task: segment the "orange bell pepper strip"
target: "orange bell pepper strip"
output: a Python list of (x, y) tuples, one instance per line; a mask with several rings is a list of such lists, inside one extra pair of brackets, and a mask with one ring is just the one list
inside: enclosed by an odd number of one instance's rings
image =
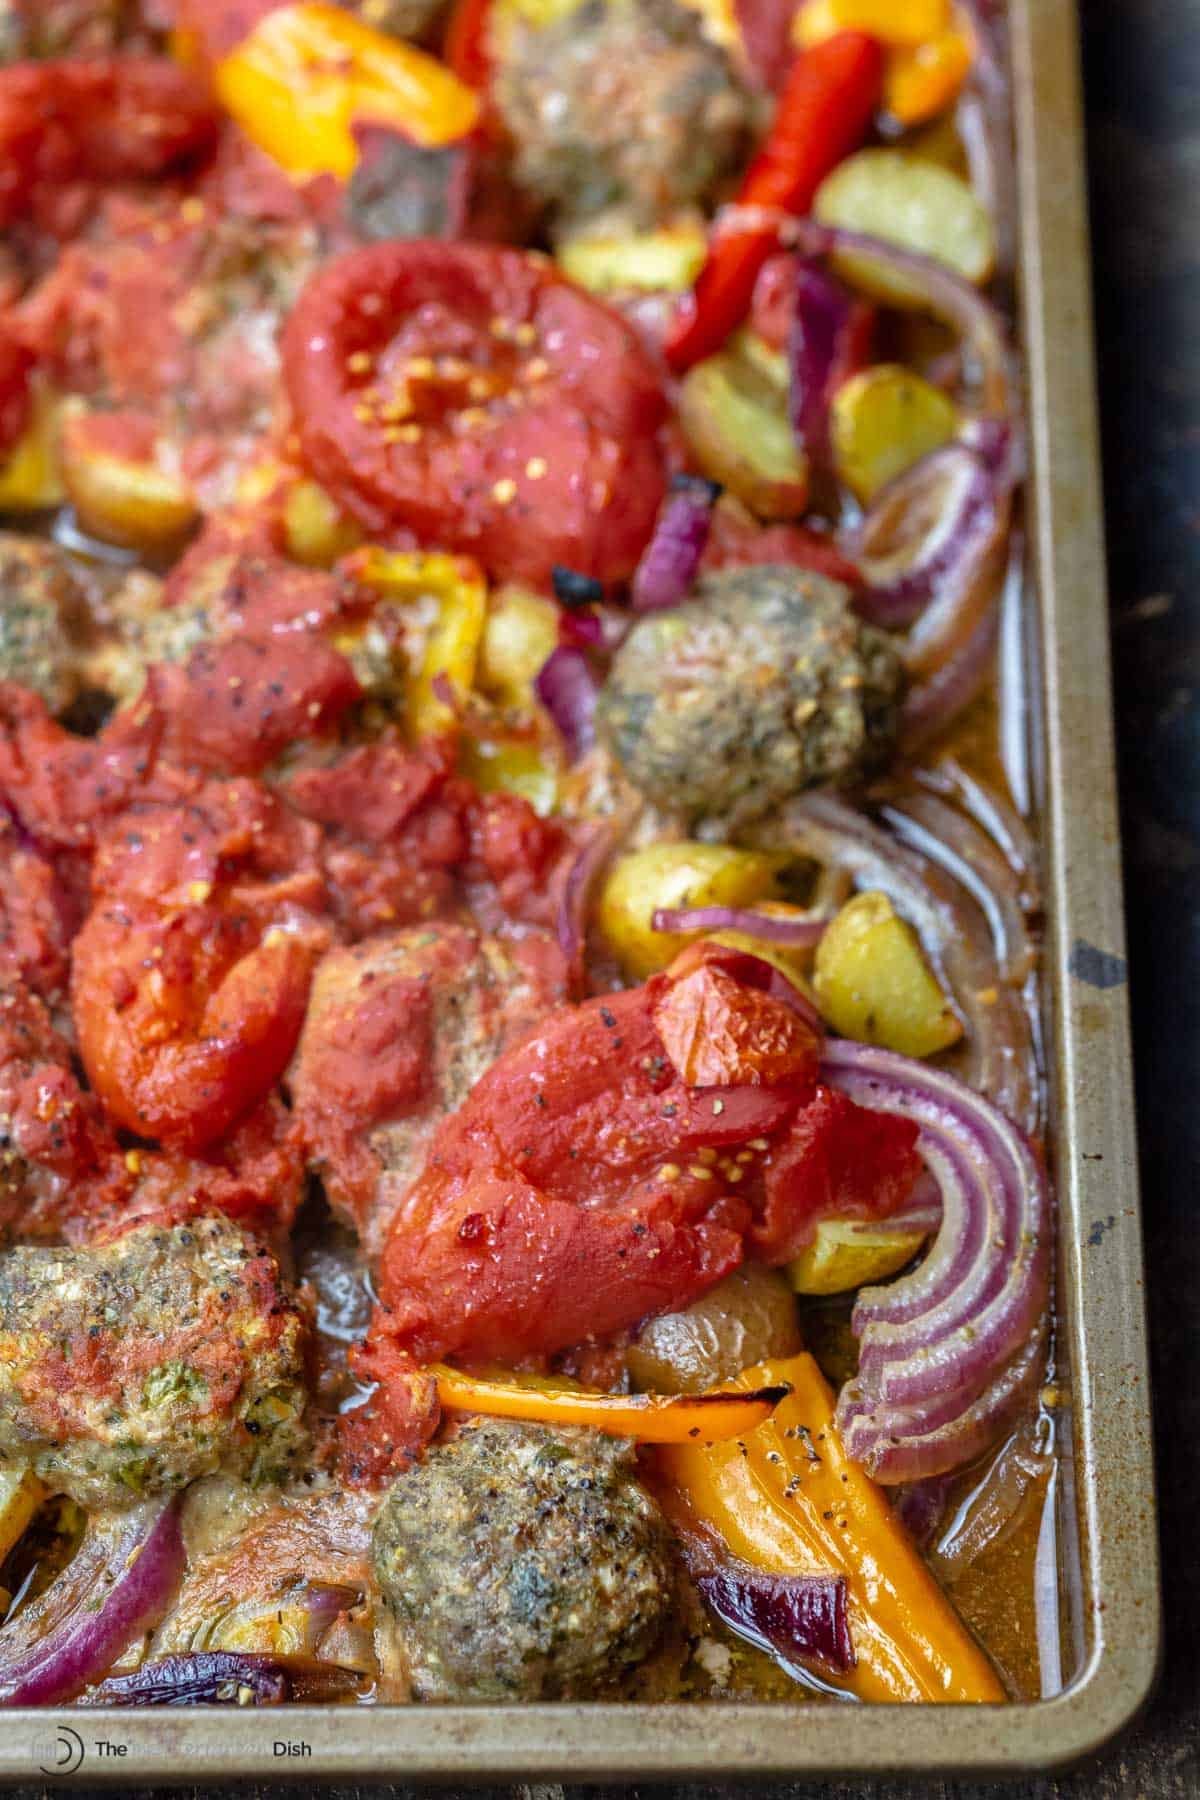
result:
[[(823, 178), (860, 143), (883, 97), (884, 53), (877, 39), (858, 32), (843, 32), (797, 55), (781, 93), (773, 127), (747, 172), (736, 204), (799, 215), (807, 212)], [(777, 240), (775, 224), (767, 223), (717, 232), (693, 293), (666, 345), (669, 365), (679, 374), (717, 351), (748, 313), (757, 276)]]
[(874, 1702), (1003, 1702), (1007, 1696), (990, 1662), (954, 1612), (877, 1485), (845, 1453), (833, 1425), (833, 1394), (810, 1354), (768, 1361), (743, 1373), (735, 1384), (748, 1390), (787, 1384), (790, 1390), (765, 1423), (739, 1440), (681, 1445), (654, 1452), (658, 1497), (684, 1540), (710, 1555), (714, 1539), (745, 1564), (775, 1573), (845, 1575), (856, 1668), (836, 1681), (862, 1700)]
[(298, 180), (328, 174), (344, 180), (354, 171), (359, 154), (352, 127), (363, 122), (393, 129), (424, 148), (438, 147), (467, 138), (478, 122), (480, 107), (476, 94), (438, 60), (411, 45), (373, 29), (339, 7), (319, 0), (298, 0), (267, 13), (235, 48), (216, 63), (212, 79), (219, 102), (253, 141)]
[(758, 1389), (718, 1390), (695, 1395), (611, 1394), (547, 1382), (477, 1376), (438, 1363), (425, 1371), (435, 1381), (439, 1403), (444, 1412), (466, 1412), (553, 1425), (582, 1425), (609, 1435), (655, 1444), (714, 1444), (741, 1437), (759, 1427), (787, 1394), (786, 1384), (768, 1384)]

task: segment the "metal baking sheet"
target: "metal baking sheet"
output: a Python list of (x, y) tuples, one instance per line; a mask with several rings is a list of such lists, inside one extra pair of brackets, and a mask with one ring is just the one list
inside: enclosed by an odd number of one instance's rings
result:
[(553, 1777), (592, 1779), (821, 1775), (868, 1772), (989, 1774), (1062, 1767), (1097, 1750), (1132, 1719), (1152, 1688), (1160, 1645), (1159, 1583), (1125, 968), (1089, 288), (1075, 0), (1010, 0), (1019, 194), (1018, 243), (1031, 462), (1028, 602), (1024, 646), (1031, 670), (1032, 783), (1041, 829), (1048, 922), (1044, 977), (1060, 1231), (1058, 1298), (1072, 1440), (1060, 1489), (1060, 1559), (1068, 1613), (1062, 1693), (1041, 1702), (994, 1707), (857, 1707), (836, 1703), (425, 1707), (133, 1712), (16, 1711), (0, 1713), (0, 1781), (32, 1781), (43, 1775), (130, 1787), (171, 1780), (207, 1788), (241, 1778), (439, 1779)]

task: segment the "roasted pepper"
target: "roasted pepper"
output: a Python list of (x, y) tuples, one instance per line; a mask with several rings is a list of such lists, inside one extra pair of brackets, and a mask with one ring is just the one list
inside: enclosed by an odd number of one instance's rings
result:
[[(787, 78), (770, 133), (749, 168), (737, 199), (740, 207), (805, 214), (826, 174), (860, 143), (882, 98), (884, 54), (876, 38), (856, 32), (843, 32), (798, 55)], [(692, 296), (665, 348), (672, 367), (679, 373), (717, 351), (748, 313), (758, 273), (777, 240), (774, 222), (721, 231), (714, 239)]]
[(1003, 1702), (1006, 1694), (989, 1661), (958, 1618), (894, 1514), (882, 1490), (845, 1454), (833, 1425), (833, 1394), (811, 1355), (804, 1353), (759, 1364), (728, 1385), (750, 1390), (785, 1385), (791, 1389), (766, 1422), (739, 1439), (715, 1443), (695, 1441), (654, 1451), (658, 1495), (687, 1546), (722, 1541), (734, 1557), (753, 1567), (788, 1574), (842, 1574), (846, 1577), (856, 1668), (838, 1681), (860, 1699), (874, 1702)]
[(472, 1413), (551, 1424), (586, 1426), (606, 1434), (655, 1444), (712, 1443), (737, 1438), (757, 1428), (786, 1394), (786, 1386), (770, 1385), (752, 1391), (739, 1384), (737, 1391), (713, 1391), (692, 1395), (618, 1394), (590, 1391), (573, 1384), (477, 1376), (443, 1365), (433, 1365), (428, 1371), (436, 1383), (439, 1404), (444, 1411)]
[(326, 173), (346, 180), (358, 162), (353, 127), (361, 121), (394, 129), (424, 148), (438, 147), (467, 137), (479, 118), (479, 102), (473, 90), (434, 57), (365, 24), (340, 7), (315, 0), (303, 0), (271, 10), (237, 46), (214, 66), (214, 85), (219, 101), (250, 138), (293, 176), (303, 179)]
[(341, 566), (350, 577), (412, 606), (414, 626), (425, 631), (423, 649), (408, 679), (405, 692), (406, 722), (414, 740), (451, 730), (473, 686), (486, 621), (487, 589), (481, 569), (472, 559), (438, 552), (393, 552), (370, 545), (344, 558)]
[(970, 33), (949, 0), (807, 0), (794, 15), (792, 39), (800, 48), (809, 48), (846, 29), (869, 32), (886, 46), (884, 105), (893, 118), (905, 126), (917, 125), (939, 114), (953, 102), (969, 72), (974, 55)]

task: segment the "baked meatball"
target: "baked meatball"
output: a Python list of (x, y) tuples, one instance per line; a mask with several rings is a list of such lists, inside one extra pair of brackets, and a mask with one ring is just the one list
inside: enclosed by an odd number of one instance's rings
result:
[(21, 1247), (0, 1255), (0, 1466), (28, 1466), (52, 1489), (90, 1507), (129, 1505), (139, 1495), (181, 1488), (199, 1476), (225, 1467), (259, 1483), (283, 1478), (304, 1444), (301, 1320), (282, 1287), (276, 1260), (225, 1217), (212, 1215), (173, 1228), (149, 1222), (106, 1244), (85, 1249)]
[(652, 227), (681, 207), (706, 200), (740, 158), (751, 124), (751, 103), (725, 52), (706, 38), (698, 14), (675, 0), (587, 0), (545, 27), (517, 18), (501, 47), (494, 89), (495, 102), (514, 143), (514, 173), (517, 181), (547, 207), (560, 234), (598, 213), (615, 208), (631, 226)]
[(696, 818), (752, 818), (816, 783), (849, 782), (882, 762), (894, 739), (903, 681), (900, 660), (890, 636), (859, 621), (851, 610), (848, 590), (831, 580), (792, 566), (760, 565), (723, 571), (701, 578), (689, 603), (641, 619), (618, 652), (598, 704), (598, 728), (632, 780), (656, 806)]
[(14, 681), (41, 694), (52, 712), (60, 712), (69, 706), (79, 690), (80, 639), (87, 616), (86, 602), (62, 551), (48, 541), (12, 533), (0, 533), (0, 680)]
[(482, 1419), (428, 1450), (423, 1461), (401, 1476), (390, 1488), (374, 1528), (374, 1564), (384, 1601), (394, 1617), (416, 1697), (449, 1701), (581, 1697), (612, 1690), (622, 1676), (657, 1648), (672, 1610), (676, 1584), (672, 1537), (656, 1504), (636, 1481), (631, 1446), (581, 1429), (552, 1430)]

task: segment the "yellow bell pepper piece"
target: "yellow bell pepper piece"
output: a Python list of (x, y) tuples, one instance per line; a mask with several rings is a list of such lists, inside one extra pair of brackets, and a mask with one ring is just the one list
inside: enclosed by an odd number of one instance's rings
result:
[(920, 44), (892, 52), (885, 67), (884, 93), (886, 110), (903, 126), (915, 126), (935, 117), (947, 109), (957, 97), (969, 73), (973, 59), (973, 46), (964, 32), (953, 26)]
[(795, 13), (791, 37), (798, 48), (809, 48), (847, 29), (863, 30), (879, 39), (886, 49), (884, 93), (886, 110), (903, 126), (916, 126), (949, 108), (966, 80), (974, 57), (973, 39), (948, 0), (808, 0)]
[(706, 1443), (736, 1439), (756, 1429), (786, 1394), (786, 1387), (770, 1384), (752, 1391), (739, 1382), (735, 1390), (714, 1389), (700, 1394), (615, 1394), (586, 1390), (573, 1383), (560, 1385), (550, 1381), (528, 1382), (506, 1377), (478, 1376), (439, 1364), (427, 1370), (435, 1380), (439, 1402), (444, 1411), (472, 1413), (549, 1424), (586, 1426), (606, 1434), (645, 1443), (676, 1444), (693, 1440)]
[(460, 140), (471, 132), (479, 116), (479, 98), (446, 67), (430, 55), (369, 26), (336, 5), (302, 0), (273, 10), (214, 69), (214, 85), (219, 102), (252, 140), (297, 180), (327, 174), (346, 180), (356, 167), (358, 152), (351, 128), (360, 121), (393, 128), (422, 147), (436, 147)]
[(909, 47), (921, 44), (947, 28), (951, 20), (950, 0), (809, 0), (797, 10), (793, 24), (793, 39), (801, 47), (810, 47), (843, 30), (861, 31), (875, 37), (886, 47)]
[(414, 740), (453, 730), (474, 683), (487, 612), (487, 588), (481, 569), (472, 559), (439, 552), (393, 552), (369, 545), (343, 559), (341, 566), (351, 577), (393, 599), (412, 605), (416, 623), (427, 626), (423, 653), (418, 667), (411, 672), (405, 687), (406, 722)]
[(0, 1559), (6, 1558), (25, 1532), (39, 1506), (46, 1497), (47, 1491), (42, 1482), (29, 1470), (17, 1467), (0, 1470)]
[(59, 442), (64, 403), (62, 398), (43, 388), (35, 391), (31, 416), (24, 432), (0, 468), (0, 509), (17, 512), (47, 510), (63, 504), (67, 498), (59, 462)]
[(895, 911), (889, 898), (881, 892), (866, 892), (852, 897), (829, 925), (816, 949), (815, 986), (819, 1009), (840, 1035), (916, 1058), (932, 1056), (956, 1043), (962, 1036), (962, 1025), (929, 967), (916, 932)]
[(735, 1557), (755, 1568), (783, 1574), (844, 1574), (856, 1667), (836, 1682), (866, 1702), (1003, 1702), (1007, 1696), (988, 1659), (954, 1612), (896, 1517), (883, 1492), (844, 1452), (833, 1423), (833, 1394), (812, 1356), (805, 1353), (769, 1361), (744, 1372), (733, 1385), (750, 1390), (787, 1383), (791, 1389), (766, 1422), (739, 1440), (671, 1446), (653, 1453), (661, 1478), (658, 1496), (686, 1540), (717, 1536)]

